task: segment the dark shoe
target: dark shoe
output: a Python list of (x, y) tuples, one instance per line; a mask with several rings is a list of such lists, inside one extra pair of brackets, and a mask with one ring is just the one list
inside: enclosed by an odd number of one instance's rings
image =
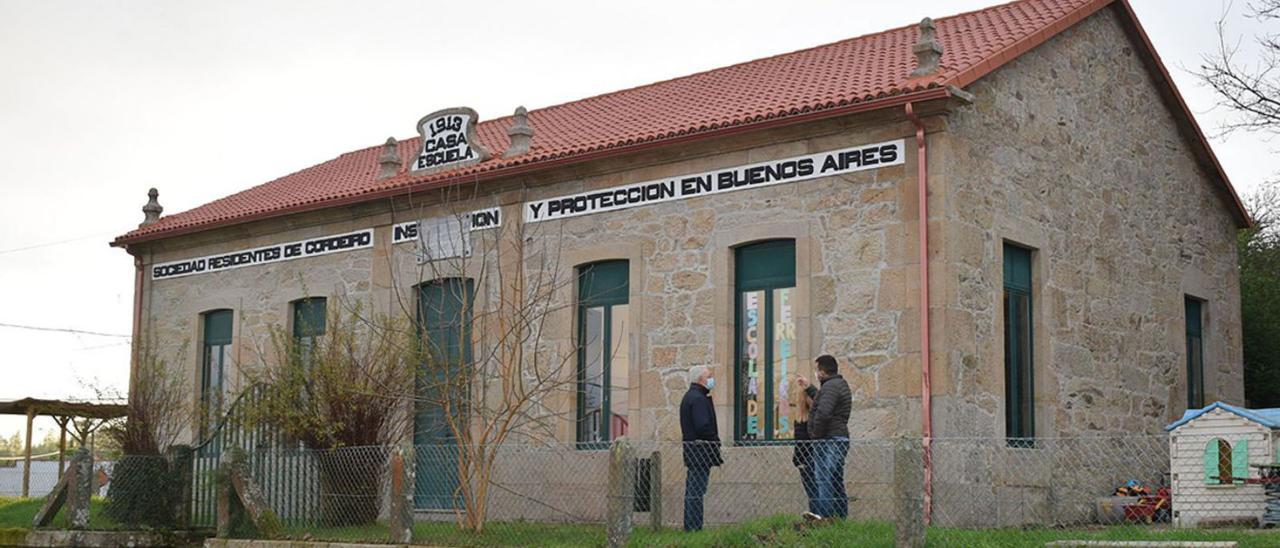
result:
[(802, 516), (806, 522), (813, 522), (822, 520), (823, 518), (815, 513), (811, 512), (806, 512), (802, 514)]

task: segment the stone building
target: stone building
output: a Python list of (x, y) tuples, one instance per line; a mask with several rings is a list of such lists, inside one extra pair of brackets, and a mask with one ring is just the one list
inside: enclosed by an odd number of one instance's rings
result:
[(323, 319), (339, 300), (360, 301), (383, 313), (403, 313), (402, 303), (466, 293), (476, 311), (500, 315), (511, 283), (553, 278), (541, 341), (529, 354), (560, 356), (573, 368), (574, 388), (544, 401), (564, 416), (552, 429), (560, 441), (679, 439), (677, 407), (690, 365), (713, 365), (720, 379), (713, 392), (724, 440), (786, 440), (790, 435), (789, 382), (821, 353), (837, 356), (855, 394), (851, 431), (860, 438), (902, 434), (1025, 438), (1158, 431), (1188, 409), (1215, 400), (1244, 403), (1235, 232), (1251, 221), (1125, 0), (1023, 0), (596, 97), (481, 122), (471, 109), (447, 109), (421, 119), (417, 136), (359, 150), (185, 212), (162, 216), (154, 194), (143, 225), (113, 241), (137, 259), (135, 341), (184, 355), (172, 364), (193, 387), (193, 402), (242, 389), (242, 368), (258, 365), (270, 325), (306, 338), (323, 335)]

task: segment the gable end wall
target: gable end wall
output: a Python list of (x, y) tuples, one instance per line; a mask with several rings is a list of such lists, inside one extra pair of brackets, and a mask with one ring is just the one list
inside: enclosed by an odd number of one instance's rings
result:
[(1002, 294), (1002, 244), (1007, 241), (1033, 248), (1033, 337), (1037, 436), (1159, 431), (1186, 410), (1184, 294), (1205, 300), (1205, 400), (1243, 404), (1238, 278), (1236, 272), (1235, 223), (1213, 180), (1198, 166), (1192, 149), (1148, 72), (1138, 44), (1129, 37), (1116, 10), (1102, 10), (967, 88), (977, 99), (950, 115), (947, 129), (931, 143), (932, 174), (945, 169), (945, 176), (930, 188), (939, 207), (940, 260), (935, 315), (940, 323), (935, 384), (944, 388), (936, 403), (937, 435), (1004, 435), (1004, 368)]

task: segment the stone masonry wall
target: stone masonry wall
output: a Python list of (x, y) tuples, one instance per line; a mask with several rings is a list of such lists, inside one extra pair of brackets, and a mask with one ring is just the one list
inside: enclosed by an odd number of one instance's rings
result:
[(1004, 435), (1004, 409), (1002, 285), (1002, 244), (1006, 241), (1033, 248), (1034, 364), (1036, 435), (1051, 436), (1095, 433), (1158, 432), (1187, 407), (1183, 294), (1207, 300), (1205, 340), (1205, 401), (1243, 402), (1238, 279), (1235, 270), (1235, 224), (1217, 183), (1197, 165), (1190, 145), (1161, 98), (1138, 50), (1112, 9), (1105, 9), (969, 87), (977, 102), (950, 115), (947, 132), (934, 149), (946, 167), (937, 187), (946, 205), (942, 229), (946, 280), (941, 311), (948, 336), (939, 384), (949, 385), (948, 395), (937, 398), (938, 436)]
[[(369, 303), (377, 311), (413, 310), (414, 284), (437, 277), (464, 274), (478, 279), (477, 311), (494, 311), (499, 306), (502, 283), (496, 269), (513, 272), (511, 244), (502, 249), (499, 238), (522, 240), (526, 285), (539, 276), (555, 278), (556, 290), (545, 332), (536, 349), (545, 363), (571, 356), (576, 344), (573, 275), (577, 266), (602, 259), (630, 260), (629, 363), (631, 436), (640, 439), (679, 439), (677, 404), (687, 386), (685, 371), (692, 365), (713, 365), (720, 380), (714, 393), (723, 439), (733, 438), (733, 246), (767, 239), (795, 238), (798, 264), (794, 306), (798, 335), (797, 364), (808, 373), (814, 356), (828, 352), (839, 358), (856, 397), (852, 430), (861, 436), (882, 437), (918, 428), (918, 358), (913, 359), (912, 289), (914, 251), (906, 248), (916, 209), (903, 199), (914, 194), (914, 147), (907, 147), (905, 165), (521, 226), (518, 204), (523, 201), (900, 138), (910, 131), (903, 122), (861, 121), (847, 119), (694, 147), (648, 163), (627, 158), (585, 174), (565, 170), (563, 181), (522, 181), (515, 189), (441, 206), (416, 207), (409, 211), (372, 208), (325, 214), (305, 214), (163, 243), (144, 254), (146, 265), (367, 228), (376, 227), (374, 248), (167, 280), (145, 280), (144, 327), (147, 338), (172, 355), (186, 342), (183, 355), (170, 361), (191, 384), (194, 402), (199, 384), (200, 313), (219, 308), (234, 309), (234, 369), (228, 372), (228, 398), (241, 387), (236, 369), (264, 363), (268, 326), (289, 327), (290, 302), (309, 295)], [(504, 228), (475, 234), (476, 255), (464, 265), (422, 266), (415, 262), (412, 243), (390, 244), (392, 223), (498, 205), (504, 206)], [(560, 393), (547, 401), (562, 417), (553, 433), (561, 442), (574, 440), (572, 393)]]

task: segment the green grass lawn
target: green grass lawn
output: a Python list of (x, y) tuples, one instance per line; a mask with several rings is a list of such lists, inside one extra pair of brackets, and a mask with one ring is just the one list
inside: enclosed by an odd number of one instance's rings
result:
[[(788, 515), (771, 517), (730, 526), (715, 526), (694, 534), (670, 529), (655, 532), (639, 522), (635, 525), (631, 545), (636, 546), (689, 547), (786, 546), (846, 546), (889, 547), (893, 545), (893, 529), (890, 524), (881, 522), (844, 522), (826, 526), (797, 529), (798, 517)], [(1080, 529), (1034, 529), (972, 530), (932, 528), (928, 531), (928, 546), (988, 548), (1042, 547), (1047, 541), (1069, 539), (1112, 540), (1235, 540), (1244, 548), (1280, 547), (1280, 531), (1236, 529), (1182, 530), (1161, 526), (1112, 526)], [(604, 528), (599, 525), (490, 522), (482, 535), (461, 533), (452, 522), (421, 522), (414, 525), (416, 543), (433, 545), (460, 546), (601, 546), (604, 542)], [(289, 538), (385, 543), (389, 532), (385, 523), (337, 528), (291, 528), (286, 531)], [(42, 503), (41, 499), (0, 498), (0, 543), (9, 535), (24, 534)], [(91, 527), (97, 529), (117, 529), (102, 513), (103, 502), (93, 498), (91, 510)]]
[[(0, 529), (30, 529), (35, 516), (44, 502), (44, 498), (32, 498), (0, 497)], [(93, 497), (90, 502), (90, 528), (97, 529), (113, 529), (118, 527), (104, 515), (103, 508), (103, 500)], [(65, 522), (65, 511), (60, 511), (53, 521), (53, 526), (63, 526)]]
[[(891, 525), (883, 522), (844, 522), (821, 527), (797, 528), (798, 519), (793, 516), (776, 516), (731, 526), (712, 527), (697, 533), (668, 529), (656, 532), (637, 523), (631, 542), (632, 546), (695, 547), (780, 546), (847, 546), (892, 547), (894, 531)], [(1204, 530), (1180, 530), (1162, 526), (1138, 526), (1134, 525), (1076, 529), (1027, 529), (971, 530), (931, 528), (928, 533), (928, 546), (992, 548), (1041, 547), (1048, 541), (1070, 539), (1111, 540), (1235, 540), (1244, 548), (1280, 547), (1280, 532), (1236, 529)], [(453, 523), (419, 523), (414, 526), (415, 542), (430, 545), (465, 546), (601, 546), (604, 542), (604, 528), (598, 525), (516, 523), (490, 523), (483, 534), (473, 535), (460, 532)], [(289, 530), (290, 538), (310, 537), (319, 540), (386, 542), (388, 531), (384, 524), (366, 526)]]

